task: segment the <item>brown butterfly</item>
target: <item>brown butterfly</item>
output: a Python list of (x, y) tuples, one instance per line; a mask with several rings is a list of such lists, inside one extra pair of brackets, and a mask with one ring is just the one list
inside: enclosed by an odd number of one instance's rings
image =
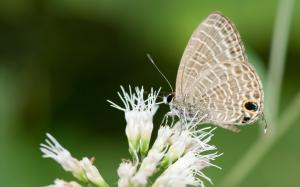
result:
[(263, 115), (263, 107), (264, 95), (260, 79), (255, 70), (249, 63), (239, 34), (233, 23), (226, 17), (218, 12), (214, 12), (207, 17), (196, 29), (192, 35), (183, 54), (178, 70), (176, 82), (176, 91), (165, 97), (165, 103), (169, 104), (171, 109), (171, 113), (180, 117), (185, 116), (189, 119), (195, 117), (202, 123), (209, 123), (234, 131), (239, 131), (238, 126), (246, 125), (256, 121)]

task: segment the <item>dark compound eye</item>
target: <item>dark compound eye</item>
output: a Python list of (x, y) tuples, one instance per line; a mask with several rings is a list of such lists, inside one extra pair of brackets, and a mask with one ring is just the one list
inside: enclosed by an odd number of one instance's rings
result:
[(167, 97), (167, 103), (169, 103), (173, 100), (174, 96), (174, 94), (169, 94)]
[(247, 110), (252, 111), (257, 111), (258, 110), (258, 106), (257, 103), (253, 102), (246, 102), (244, 106)]

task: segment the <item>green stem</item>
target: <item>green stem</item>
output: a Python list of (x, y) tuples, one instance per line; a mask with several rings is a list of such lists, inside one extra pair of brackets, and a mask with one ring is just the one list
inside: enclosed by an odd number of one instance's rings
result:
[(288, 40), (289, 32), (294, 1), (295, 0), (280, 0), (279, 3), (274, 29), (271, 47), (270, 56), (270, 60), (268, 76), (268, 83), (266, 89), (266, 116), (268, 121), (270, 125), (270, 130), (272, 133), (276, 129), (278, 120), (276, 119), (278, 115), (279, 104), (283, 77), (285, 62)]
[(102, 187), (111, 187), (104, 181), (103, 181), (100, 186), (100, 184), (97, 186)]

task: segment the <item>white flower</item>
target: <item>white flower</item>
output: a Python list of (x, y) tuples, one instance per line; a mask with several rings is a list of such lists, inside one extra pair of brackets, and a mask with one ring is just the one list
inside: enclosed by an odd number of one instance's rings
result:
[(153, 128), (153, 117), (158, 108), (156, 101), (159, 92), (160, 91), (156, 92), (152, 89), (146, 98), (144, 98), (144, 91), (143, 87), (139, 89), (137, 86), (134, 93), (130, 86), (128, 94), (121, 85), (122, 94), (118, 92), (118, 94), (124, 105), (124, 108), (118, 105), (113, 102), (108, 100), (112, 107), (116, 108), (125, 112), (125, 117), (127, 124), (125, 131), (128, 139), (129, 145), (129, 149), (130, 153), (135, 157), (139, 150), (144, 156), (147, 153)]
[[(58, 162), (65, 170), (71, 172), (75, 177), (84, 182), (88, 182), (89, 181), (99, 186), (105, 187), (108, 186), (100, 174), (98, 170), (93, 164), (91, 160), (86, 157), (85, 157), (80, 161), (73, 157), (72, 156), (69, 151), (62, 147), (59, 143), (54, 137), (47, 133), (47, 135), (48, 139), (45, 140), (47, 144), (41, 144), (40, 150), (41, 150), (43, 154), (42, 156), (45, 158), (51, 158)], [(63, 184), (61, 180), (57, 180), (58, 185), (59, 184)]]
[(216, 166), (210, 163), (210, 161), (215, 159), (216, 157), (221, 156), (216, 153), (205, 153), (208, 151), (215, 150), (216, 147), (208, 144), (212, 136), (213, 136), (212, 131), (215, 130), (209, 127), (205, 128), (200, 128), (197, 121), (192, 120), (188, 121), (181, 119), (181, 122), (176, 123), (172, 129), (173, 133), (170, 139), (170, 146), (164, 158), (161, 162), (161, 166), (166, 169), (161, 176), (156, 179), (153, 186), (158, 187), (181, 187), (190, 185), (195, 186), (205, 186), (201, 178), (201, 177), (211, 182), (211, 181), (201, 170), (208, 166)]
[(120, 165), (117, 172), (119, 177), (118, 183), (118, 187), (127, 187), (132, 186), (132, 182), (131, 179), (134, 174), (135, 174), (137, 166), (132, 164), (132, 162), (128, 161), (123, 161)]
[(204, 178), (210, 182), (212, 181), (200, 171), (202, 170), (202, 169), (210, 165), (209, 161), (210, 160), (206, 158), (196, 154), (196, 153), (191, 151), (186, 154), (171, 165), (164, 171), (162, 175), (157, 178), (153, 185), (153, 187), (184, 187), (190, 185), (195, 186), (199, 186), (204, 187), (204, 183), (203, 182), (199, 177), (200, 177)]
[(213, 135), (212, 132), (215, 128), (211, 129), (210, 127), (203, 128), (199, 128), (199, 126), (198, 121), (194, 121), (193, 118), (191, 121), (187, 121), (181, 118), (181, 122), (177, 122), (172, 129), (173, 130), (173, 134), (170, 139), (171, 143), (170, 147), (167, 152), (161, 164), (161, 166), (165, 168), (169, 165), (171, 164), (183, 155), (190, 151), (193, 151), (199, 153), (211, 150), (215, 150), (217, 148), (216, 147), (208, 144), (208, 143)]
[(82, 167), (85, 172), (86, 177), (87, 175), (88, 180), (97, 185), (98, 186), (104, 186), (102, 187), (108, 186), (107, 184), (102, 177), (98, 170), (93, 164), (89, 158), (85, 157), (80, 161), (81, 168)]
[(79, 161), (75, 158), (73, 158), (69, 151), (62, 147), (56, 139), (48, 133), (47, 134), (48, 139), (45, 140), (47, 144), (40, 144), (40, 149), (43, 154), (42, 157), (47, 158), (51, 158), (58, 162), (65, 170), (71, 172), (74, 176), (80, 180), (85, 181), (87, 180), (83, 169), (81, 166)]
[(134, 185), (137, 186), (145, 186), (147, 183), (148, 178), (153, 175), (157, 168), (159, 164), (159, 163), (164, 156), (165, 154), (165, 149), (166, 149), (168, 145), (168, 141), (172, 133), (172, 130), (167, 126), (165, 127), (161, 126), (158, 132), (158, 136), (149, 152), (142, 162), (140, 167), (138, 171), (132, 180)]
[(161, 152), (167, 145), (168, 147), (168, 143), (170, 136), (171, 138), (172, 132), (172, 131), (169, 126), (161, 126), (158, 131), (157, 139), (155, 141), (152, 147), (152, 149), (155, 149)]
[(63, 180), (59, 179), (56, 179), (54, 183), (54, 184), (46, 186), (47, 187), (82, 187), (81, 185), (73, 181), (67, 182)]

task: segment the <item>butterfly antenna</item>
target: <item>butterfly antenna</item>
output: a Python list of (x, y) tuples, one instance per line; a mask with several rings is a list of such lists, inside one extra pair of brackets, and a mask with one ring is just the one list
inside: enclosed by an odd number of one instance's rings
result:
[(147, 56), (149, 60), (156, 69), (166, 81), (168, 84), (172, 92), (174, 92), (173, 88), (169, 81), (166, 77), (161, 71), (155, 63), (151, 56), (149, 55), (151, 54), (147, 54)]

